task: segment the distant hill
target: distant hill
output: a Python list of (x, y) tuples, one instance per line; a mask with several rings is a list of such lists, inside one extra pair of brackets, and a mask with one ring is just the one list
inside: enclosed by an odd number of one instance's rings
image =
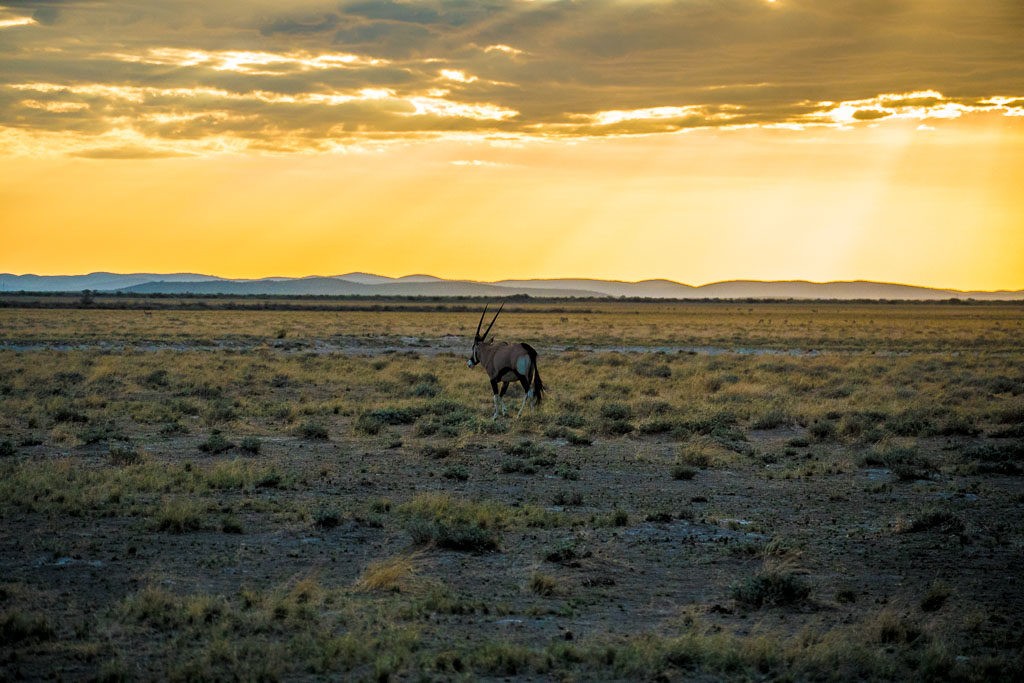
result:
[(0, 291), (79, 292), (86, 289), (98, 291), (120, 291), (139, 294), (186, 294), (401, 296), (474, 296), (496, 298), (520, 294), (536, 297), (621, 297), (719, 299), (753, 298), (764, 299), (837, 299), (941, 300), (945, 299), (1024, 300), (1024, 290), (990, 292), (927, 288), (908, 285), (862, 281), (825, 282), (732, 280), (697, 286), (661, 279), (632, 282), (576, 278), (509, 280), (490, 282), (452, 280), (421, 274), (396, 278), (360, 272), (334, 276), (309, 276), (300, 278), (272, 277), (256, 279), (231, 279), (192, 273), (158, 274), (121, 274), (98, 272), (85, 275), (49, 276), (0, 274)]
[(155, 274), (138, 273), (134, 274), (120, 274), (105, 272), (95, 272), (84, 275), (39, 276), (30, 274), (22, 275), (0, 274), (0, 291), (27, 291), (46, 292), (81, 291), (85, 289), (104, 291), (121, 289), (157, 280), (172, 282), (186, 282), (219, 281), (219, 277), (193, 273)]

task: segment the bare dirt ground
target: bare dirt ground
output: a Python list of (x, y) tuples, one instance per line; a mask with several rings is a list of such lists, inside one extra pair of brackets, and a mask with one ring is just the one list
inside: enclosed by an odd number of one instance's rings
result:
[(686, 347), (642, 353), (637, 348), (541, 349), (549, 398), (536, 414), (491, 422), (487, 380), (466, 369), (459, 338), (413, 337), (348, 340), (330, 348), (287, 339), (240, 347), (117, 341), (109, 345), (6, 340), (2, 346), (4, 414), (0, 543), (0, 679), (414, 678), (633, 679), (641, 678), (1012, 679), (1021, 674), (1024, 625), (1020, 559), (1024, 541), (1020, 446), (1022, 366), (1020, 354), (980, 355), (970, 365), (939, 353), (891, 360), (796, 349), (760, 354)]

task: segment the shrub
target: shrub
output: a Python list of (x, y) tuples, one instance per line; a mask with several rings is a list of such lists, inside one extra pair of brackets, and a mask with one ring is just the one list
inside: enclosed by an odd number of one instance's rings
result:
[(676, 480), (692, 480), (697, 475), (697, 469), (681, 463), (677, 463), (672, 467), (671, 476)]
[(123, 446), (114, 446), (110, 448), (107, 456), (108, 462), (113, 465), (118, 466), (135, 465), (141, 460), (141, 455), (139, 451), (135, 446), (129, 445)]
[[(431, 436), (436, 435), (441, 426), (440, 422), (434, 418), (419, 419), (415, 424), (414, 433), (419, 436)], [(367, 416), (363, 425), (364, 416), (360, 416), (356, 426), (358, 430), (370, 434), (375, 434), (379, 432), (383, 425), (379, 422), (373, 420)]]
[(115, 440), (126, 440), (126, 436), (112, 425), (108, 423), (103, 425), (92, 425), (86, 428), (80, 435), (80, 437), (84, 443), (90, 445)]
[(602, 432), (609, 435), (618, 436), (631, 433), (635, 428), (631, 423), (625, 420), (610, 420), (602, 423), (600, 427)]
[(495, 527), (499, 521), (493, 510), (484, 504), (458, 500), (442, 494), (425, 494), (400, 507), (397, 513), (410, 516), (406, 527), (415, 545), (433, 543), (440, 547), (463, 551), (480, 552), (497, 549), (498, 537)]
[(1011, 476), (1022, 474), (1024, 463), (1024, 441), (1010, 443), (986, 444), (968, 449), (963, 453), (963, 460), (968, 461), (973, 461), (975, 472), (983, 474), (997, 474)]
[(256, 436), (247, 436), (242, 439), (239, 447), (243, 451), (252, 455), (259, 455), (261, 448), (261, 442)]
[(944, 533), (962, 533), (965, 529), (965, 522), (949, 510), (933, 509), (923, 511), (913, 519), (905, 531), (909, 533), (928, 531), (936, 531)]
[(547, 552), (544, 559), (549, 562), (566, 565), (579, 564), (575, 562), (579, 556), (576, 540), (572, 539), (568, 539), (561, 542), (553, 549)]
[(201, 451), (212, 454), (218, 454), (229, 450), (235, 446), (232, 442), (228, 441), (223, 435), (215, 431), (208, 438), (205, 442), (201, 443), (198, 447)]
[(160, 427), (159, 433), (164, 436), (172, 436), (190, 433), (187, 427), (176, 421), (172, 422), (166, 423)]
[(1017, 424), (1015, 425), (996, 430), (989, 435), (993, 438), (1003, 439), (1014, 438), (1024, 438), (1024, 424)]
[(185, 619), (183, 607), (180, 600), (170, 593), (162, 588), (151, 586), (126, 599), (122, 606), (123, 615), (136, 622), (148, 624), (153, 627), (167, 629), (178, 625)]
[(766, 606), (781, 606), (794, 604), (805, 600), (810, 594), (811, 588), (802, 578), (791, 572), (784, 569), (763, 569), (752, 576), (732, 586), (732, 596), (738, 603), (755, 608)]
[(917, 640), (923, 634), (919, 626), (905, 619), (898, 617), (890, 611), (884, 611), (878, 617), (875, 624), (875, 641), (882, 644), (908, 644)]
[(676, 421), (665, 419), (652, 419), (639, 424), (637, 428), (638, 432), (645, 435), (666, 433), (674, 430), (677, 426)]
[(426, 444), (421, 449), (421, 454), (425, 457), (433, 459), (443, 459), (449, 457), (452, 453), (452, 449), (446, 445), (440, 445)]
[(280, 474), (273, 469), (262, 474), (254, 483), (257, 488), (279, 488), (282, 482), (282, 478)]
[(329, 440), (329, 434), (326, 426), (316, 421), (310, 420), (299, 426), (296, 430), (296, 436), (309, 440)]
[(629, 420), (632, 416), (632, 410), (628, 405), (620, 403), (607, 403), (601, 406), (600, 413), (601, 417), (610, 421), (624, 421)]
[(464, 481), (468, 480), (469, 476), (468, 470), (464, 467), (460, 466), (449, 466), (442, 472), (442, 476), (447, 479), (450, 479), (458, 481)]
[(583, 416), (576, 412), (564, 412), (555, 417), (555, 423), (562, 426), (574, 428), (580, 428), (586, 425), (586, 421)]
[(641, 377), (654, 378), (662, 378), (666, 379), (671, 377), (672, 373), (670, 366), (666, 364), (658, 364), (647, 361), (642, 361), (633, 366), (633, 370), (635, 374)]
[(554, 494), (552, 501), (554, 505), (564, 506), (573, 505), (583, 505), (583, 495), (578, 491), (569, 492), (564, 490), (560, 490)]
[(326, 508), (321, 508), (314, 514), (313, 519), (314, 526), (321, 529), (331, 529), (337, 527), (342, 521), (342, 514), (335, 508)]
[(154, 520), (157, 530), (178, 534), (190, 531), (197, 531), (203, 529), (203, 517), (200, 508), (194, 503), (184, 500), (177, 499), (164, 502), (155, 516)]
[(942, 422), (935, 431), (936, 434), (946, 436), (975, 436), (981, 433), (982, 430), (968, 418), (960, 413), (953, 413)]
[(520, 457), (528, 457), (545, 454), (548, 451), (542, 446), (535, 443), (529, 439), (522, 439), (514, 443), (505, 442), (502, 446), (502, 450), (508, 455)]
[(920, 479), (927, 479), (937, 472), (933, 464), (913, 448), (896, 446), (890, 446), (880, 450), (875, 449), (861, 459), (861, 466), (882, 466), (892, 471), (897, 478), (902, 481), (914, 481)]
[(533, 572), (530, 579), (530, 590), (537, 595), (546, 596), (552, 596), (556, 592), (557, 586), (557, 582), (554, 577), (537, 572)]
[(372, 413), (364, 412), (358, 416), (354, 424), (354, 429), (358, 432), (368, 435), (375, 435), (379, 434), (386, 424), (377, 416)]
[(570, 445), (581, 446), (588, 446), (592, 445), (592, 440), (586, 435), (570, 431), (567, 436), (567, 440)]
[(189, 391), (190, 395), (200, 398), (210, 400), (220, 398), (223, 396), (224, 392), (221, 387), (212, 385), (208, 383), (203, 383), (191, 386)]
[(502, 473), (510, 473), (533, 474), (537, 472), (537, 468), (529, 462), (521, 459), (507, 458), (501, 464), (500, 468)]
[(939, 610), (946, 602), (952, 592), (947, 583), (937, 579), (931, 585), (920, 601), (920, 608), (926, 612), (931, 612)]
[(890, 417), (886, 424), (887, 429), (894, 434), (901, 436), (916, 436), (923, 437), (933, 435), (934, 429), (929, 415), (926, 411), (919, 409), (908, 409), (895, 416)]
[(498, 545), (497, 538), (491, 530), (482, 528), (475, 524), (467, 522), (457, 521), (449, 523), (439, 521), (434, 524), (433, 534), (435, 543), (440, 547), (454, 550), (474, 552), (484, 552), (497, 549)]
[(429, 398), (437, 396), (440, 391), (440, 387), (436, 384), (423, 382), (416, 385), (409, 391), (410, 395), (414, 397)]
[(9, 457), (14, 455), (18, 452), (12, 441), (8, 440), (3, 440), (5, 441), (0, 442), (0, 457)]
[(210, 423), (223, 422), (229, 421), (235, 419), (236, 415), (235, 411), (231, 403), (225, 400), (216, 400), (210, 403), (205, 413), (205, 417)]
[(781, 409), (772, 409), (760, 415), (751, 424), (751, 429), (758, 430), (767, 430), (776, 429), (782, 427), (790, 427), (795, 421), (790, 413)]
[(838, 433), (835, 423), (830, 420), (815, 420), (808, 428), (808, 432), (815, 442), (827, 442), (836, 440)]
[(569, 429), (563, 426), (554, 425), (546, 428), (543, 433), (545, 437), (552, 439), (563, 439), (567, 437), (569, 433)]
[(28, 617), (17, 611), (9, 611), (0, 618), (0, 646), (11, 647), (19, 643), (45, 641), (54, 638), (56, 634), (44, 616)]
[(669, 512), (663, 510), (655, 512), (649, 513), (645, 516), (645, 521), (659, 523), (670, 523), (673, 519), (673, 515)]
[(381, 423), (393, 426), (407, 424), (413, 424), (425, 411), (419, 408), (408, 407), (402, 408), (389, 407), (382, 409), (376, 410), (369, 413), (370, 418), (375, 420)]
[(87, 423), (89, 420), (88, 416), (73, 409), (64, 407), (56, 410), (52, 416), (55, 422)]

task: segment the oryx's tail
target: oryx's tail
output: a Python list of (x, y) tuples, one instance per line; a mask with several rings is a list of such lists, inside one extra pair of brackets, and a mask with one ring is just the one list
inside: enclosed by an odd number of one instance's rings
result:
[(542, 382), (537, 363), (538, 354), (536, 350), (528, 344), (522, 343), (523, 348), (528, 352), (533, 370), (533, 377), (532, 388), (537, 406), (541, 403), (544, 391), (544, 387)]

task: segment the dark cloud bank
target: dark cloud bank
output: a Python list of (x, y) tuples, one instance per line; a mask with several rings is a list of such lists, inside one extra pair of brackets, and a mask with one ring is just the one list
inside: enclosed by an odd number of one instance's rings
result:
[[(10, 129), (95, 136), (128, 126), (146, 139), (172, 143), (225, 136), (265, 148), (296, 149), (349, 140), (440, 135), (449, 132), (557, 136), (657, 133), (691, 128), (754, 125), (866, 125), (895, 116), (927, 117), (933, 111), (1016, 113), (1024, 109), (1024, 4), (1017, 0), (962, 2), (854, 0), (735, 0), (539, 2), (360, 0), (356, 2), (232, 3), (75, 2), (4, 2), (6, 17), (31, 17), (34, 23), (0, 28), (0, 124)], [(918, 93), (913, 101), (879, 97), (887, 93)], [(856, 102), (843, 112), (828, 103)]]

